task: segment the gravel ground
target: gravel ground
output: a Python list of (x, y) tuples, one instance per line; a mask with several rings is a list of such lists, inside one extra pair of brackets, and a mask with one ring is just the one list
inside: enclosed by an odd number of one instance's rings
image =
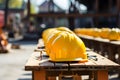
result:
[[(15, 42), (15, 44), (18, 43), (20, 45), (20, 49), (11, 49), (10, 48), (9, 53), (5, 54), (0, 54), (0, 80), (31, 80), (32, 74), (31, 76), (31, 71), (26, 71), (24, 70), (24, 66), (27, 60), (34, 50), (36, 46), (37, 42), (38, 41), (19, 41), (19, 42)], [(120, 78), (117, 78), (118, 75), (116, 74), (113, 75), (112, 73), (109, 77), (109, 80), (120, 80)], [(68, 80), (67, 78), (66, 80)]]

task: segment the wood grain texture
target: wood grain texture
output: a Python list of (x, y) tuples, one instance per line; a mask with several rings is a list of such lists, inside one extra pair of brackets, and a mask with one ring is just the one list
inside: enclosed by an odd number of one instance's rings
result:
[[(50, 61), (49, 56), (46, 56), (46, 52), (44, 51), (42, 55), (40, 57), (40, 50), (34, 51), (29, 58), (26, 64), (25, 65), (25, 70), (28, 71), (32, 71), (33, 76), (32, 79), (35, 80), (56, 80), (56, 76), (58, 76), (60, 80), (61, 79), (60, 75), (64, 76), (67, 75), (65, 76), (73, 75), (73, 79), (74, 78), (77, 80), (81, 80), (81, 75), (89, 75), (90, 80), (91, 79), (102, 80), (108, 80), (108, 71), (113, 70), (117, 70), (119, 69), (120, 71), (120, 65), (102, 56), (95, 52), (94, 52), (88, 48), (86, 49), (88, 56), (88, 60), (89, 58), (88, 62), (86, 62), (80, 63), (79, 61), (71, 62), (56, 62)], [(40, 49), (42, 45), (43, 46), (44, 46), (43, 41), (40, 39), (38, 43), (37, 48)], [(75, 76), (76, 75), (78, 76)]]
[[(49, 69), (47, 70), (54, 69), (58, 69), (56, 68), (61, 69), (68, 69), (68, 67), (72, 68), (70, 69), (78, 68), (76, 69), (81, 69), (86, 68), (87, 70), (91, 69), (91, 68), (96, 70), (96, 69), (100, 70), (98, 69), (111, 69), (115, 68), (118, 69), (120, 67), (119, 64), (116, 63), (96, 53), (91, 50), (88, 50), (87, 53), (89, 55), (88, 59), (89, 58), (88, 62), (83, 63), (75, 62), (72, 63), (66, 62), (65, 63), (63, 62), (59, 63), (51, 62), (48, 56), (46, 58), (45, 53), (44, 51), (44, 57), (42, 54), (42, 60), (40, 57), (40, 52), (34, 52), (30, 57), (27, 62), (25, 66), (25, 70), (36, 70), (47, 69), (45, 70)], [(42, 39), (40, 39), (38, 44), (40, 45), (41, 43), (43, 46), (43, 42)], [(97, 60), (94, 60), (95, 57)], [(69, 63), (69, 65), (67, 64)]]

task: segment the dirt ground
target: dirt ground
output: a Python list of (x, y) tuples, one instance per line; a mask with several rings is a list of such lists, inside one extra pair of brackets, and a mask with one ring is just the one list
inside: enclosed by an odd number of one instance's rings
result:
[[(5, 54), (0, 54), (0, 80), (31, 80), (32, 78), (31, 71), (26, 71), (24, 70), (24, 66), (27, 60), (34, 50), (37, 44), (37, 41), (18, 41), (20, 42), (15, 42), (16, 45), (16, 43), (20, 45), (20, 49), (11, 49), (10, 48), (9, 53)], [(113, 74), (109, 75), (109, 80), (120, 80), (120, 78), (117, 78), (118, 75), (116, 74)], [(85, 80), (86, 77), (84, 77), (84, 80)], [(68, 80), (67, 78), (66, 80)], [(71, 78), (70, 80), (72, 80)]]

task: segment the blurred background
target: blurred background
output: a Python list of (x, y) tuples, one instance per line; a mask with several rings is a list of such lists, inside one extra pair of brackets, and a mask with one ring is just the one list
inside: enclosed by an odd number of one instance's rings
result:
[[(24, 72), (24, 70), (23, 69), (26, 61), (35, 48), (39, 38), (41, 38), (42, 33), (45, 29), (49, 28), (53, 28), (61, 26), (64, 26), (72, 30), (72, 31), (77, 28), (120, 28), (120, 0), (0, 0), (0, 39), (1, 41), (0, 46), (0, 69), (1, 73), (0, 74), (0, 80), (31, 80), (31, 71), (30, 73)], [(113, 77), (117, 78), (115, 79), (114, 80), (120, 80), (115, 76), (117, 75), (113, 76), (110, 75), (111, 80), (113, 80), (112, 78)], [(8, 44), (11, 44), (12, 47), (9, 48)], [(1, 54), (2, 53), (11, 53), (9, 54)]]
[[(81, 28), (85, 28), (87, 27), (89, 28), (94, 27), (99, 28), (106, 27), (113, 28), (120, 27), (120, 1), (118, 0), (77, 0), (63, 0), (65, 1), (59, 0), (35, 0), (37, 1), (31, 0), (0, 0), (0, 10), (2, 14), (0, 15), (3, 16), (4, 16), (1, 20), (1, 27), (5, 30), (10, 38), (13, 37), (31, 38), (35, 37), (33, 38), (41, 37), (41, 34), (43, 30), (50, 27), (65, 26), (71, 29), (72, 30), (79, 27)], [(33, 36), (29, 36), (32, 32)]]

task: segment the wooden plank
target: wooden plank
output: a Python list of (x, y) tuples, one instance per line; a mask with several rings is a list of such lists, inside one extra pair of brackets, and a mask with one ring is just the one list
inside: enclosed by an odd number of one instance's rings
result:
[(79, 37), (90, 40), (94, 40), (100, 42), (108, 43), (109, 44), (119, 45), (120, 47), (120, 41), (116, 40), (117, 41), (110, 41), (109, 39), (105, 39), (97, 37), (88, 36), (86, 35), (82, 35), (78, 34)]
[(110, 44), (117, 45), (115, 46), (120, 46), (120, 41), (110, 41)]
[(39, 17), (51, 17), (55, 18), (60, 17), (67, 17), (65, 18), (72, 17), (76, 18), (75, 17), (77, 18), (80, 17), (101, 17), (99, 16), (106, 17), (116, 17), (118, 15), (116, 14), (106, 13), (102, 13), (96, 14), (98, 13), (92, 14), (87, 14), (73, 13), (69, 14), (61, 13), (41, 13), (39, 14), (33, 14), (29, 15), (32, 16), (36, 17), (34, 16)]
[(37, 48), (44, 48), (44, 44), (43, 39), (40, 38), (38, 41)]
[(89, 53), (89, 54), (97, 56), (98, 60), (97, 58), (97, 61), (91, 60), (94, 62), (98, 65), (99, 65), (103, 66), (101, 65), (108, 66), (117, 66), (118, 64), (102, 56), (92, 51), (90, 52)]
[[(30, 57), (28, 61), (25, 66), (25, 70), (32, 70), (33, 68), (33, 70), (48, 69), (57, 69), (55, 68), (62, 69), (69, 69), (66, 67), (69, 67), (68, 64), (64, 63), (59, 63), (49, 62), (49, 58), (44, 56), (43, 55), (41, 59), (43, 60), (40, 60), (40, 52), (34, 52)], [(119, 65), (104, 57), (90, 50), (87, 51), (87, 52), (90, 57), (92, 56), (96, 56), (97, 60), (91, 59), (87, 62), (85, 63), (70, 63), (70, 66), (73, 70), (75, 67), (80, 69), (81, 67), (81, 69), (88, 68), (89, 69), (94, 68), (92, 69), (96, 68), (100, 69), (98, 68), (103, 69), (104, 67), (108, 68), (106, 67), (118, 67)], [(40, 38), (40, 43), (43, 44), (42, 38), (41, 40)]]
[(101, 71), (97, 71), (97, 79), (94, 80), (108, 80), (108, 71), (104, 70), (99, 70)]
[(38, 57), (40, 56), (38, 52), (35, 52), (32, 54), (31, 55), (27, 62), (25, 66), (25, 70), (30, 70), (35, 69), (38, 65), (39, 67), (39, 62)]
[[(118, 56), (119, 54), (118, 60), (118, 64), (120, 64), (120, 46), (118, 49)], [(119, 76), (118, 76), (120, 79), (120, 73), (119, 71)]]
[[(62, 72), (62, 73), (67, 72), (71, 72), (75, 74), (79, 74), (80, 76), (80, 74), (84, 75), (85, 74), (89, 75), (90, 74), (86, 72), (93, 71), (97, 73), (95, 74), (94, 75), (95, 79), (98, 80), (108, 80), (108, 70), (114, 70), (112, 69), (116, 70), (120, 69), (120, 65), (96, 53), (91, 50), (88, 49), (87, 52), (89, 57), (89, 61), (84, 63), (75, 62), (71, 63), (66, 63), (60, 62), (62, 63), (56, 63), (49, 61), (49, 57), (43, 56), (42, 54), (42, 58), (40, 58), (40, 54), (39, 50), (38, 52), (33, 52), (33, 53), (28, 60), (25, 66), (25, 70), (28, 70), (33, 71), (33, 80), (47, 80), (45, 79), (52, 80), (56, 80), (56, 76), (58, 76), (58, 74)], [(50, 77), (51, 70), (53, 73), (57, 73), (51, 76)], [(80, 77), (76, 77), (76, 79), (80, 80)], [(40, 44), (44, 44), (43, 43), (40, 39)], [(97, 57), (97, 60), (94, 59), (94, 55), (96, 59)], [(80, 72), (84, 72), (84, 74), (82, 73)], [(93, 58), (90, 57), (92, 56)], [(44, 53), (46, 53), (45, 51)]]
[[(67, 63), (55, 63), (55, 64), (51, 62), (50, 63), (48, 58), (44, 59), (44, 56), (42, 60), (36, 59), (39, 57), (39, 53), (38, 52), (34, 52), (29, 59), (25, 66), (25, 70), (33, 70), (48, 69), (52, 69), (50, 70), (54, 69), (52, 70), (56, 69), (57, 70), (58, 69), (63, 70), (64, 69), (68, 69), (68, 67), (69, 67)], [(119, 65), (104, 57), (99, 55), (100, 54), (97, 54), (91, 51), (89, 51), (89, 54), (95, 56), (97, 56), (98, 60), (97, 58), (97, 61), (93, 60), (89, 60), (88, 62), (84, 63), (70, 63), (70, 68), (72, 69), (76, 68), (77, 70), (77, 68), (81, 69), (79, 68), (83, 69), (87, 69), (88, 67), (88, 70), (92, 68), (93, 69), (97, 69), (95, 68), (100, 69), (104, 69), (105, 67), (105, 69), (114, 67), (118, 67)]]
[(117, 51), (117, 47), (115, 46), (109, 45), (108, 47), (107, 45), (108, 51), (108, 58), (113, 61), (115, 62), (116, 60), (115, 56)]
[(56, 77), (48, 77), (48, 80), (56, 80)]
[(35, 71), (31, 72), (33, 73), (32, 80), (46, 80), (46, 72), (42, 70), (40, 71)]

